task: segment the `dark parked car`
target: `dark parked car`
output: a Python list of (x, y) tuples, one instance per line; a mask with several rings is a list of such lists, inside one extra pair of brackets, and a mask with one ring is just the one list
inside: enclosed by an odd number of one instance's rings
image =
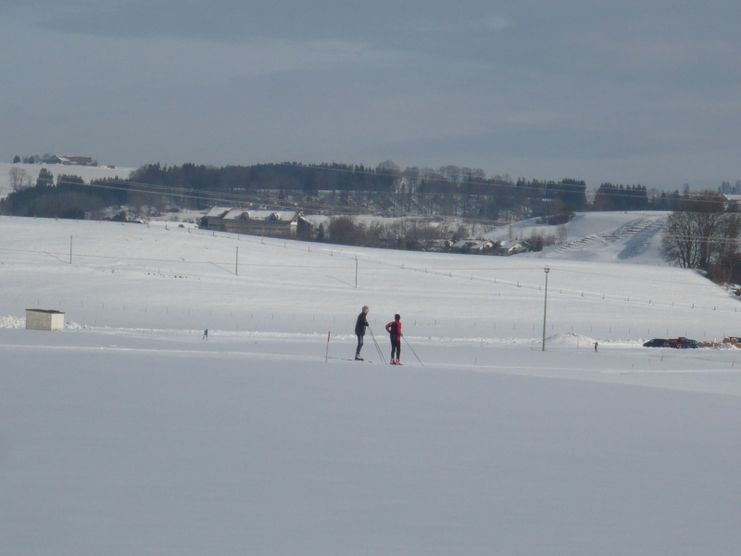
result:
[(655, 338), (644, 343), (642, 347), (670, 347), (670, 340), (665, 339), (661, 339)]
[(695, 340), (682, 337), (671, 339), (653, 339), (648, 341), (643, 344), (644, 347), (668, 347), (676, 349), (694, 349), (700, 347), (698, 342)]

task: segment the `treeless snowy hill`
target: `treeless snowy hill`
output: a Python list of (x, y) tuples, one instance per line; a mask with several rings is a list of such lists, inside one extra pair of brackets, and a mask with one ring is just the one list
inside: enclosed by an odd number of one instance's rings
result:
[[(641, 348), (640, 338), (655, 335), (722, 336), (738, 329), (740, 302), (695, 273), (672, 268), (549, 259), (478, 257), (358, 249), (213, 234), (186, 227), (2, 218), (0, 224), (0, 535), (7, 553), (44, 555), (143, 554), (659, 554), (736, 554), (741, 546), (738, 424), (741, 420), (741, 351), (734, 349), (670, 350)], [(400, 311), (409, 343), (402, 346), (403, 367), (385, 366), (369, 336), (363, 353), (372, 363), (352, 363), (354, 318), (363, 304), (371, 305), (371, 324), (385, 360), (389, 347), (382, 325)], [(59, 334), (23, 330), (23, 310), (31, 305), (66, 310), (69, 327)], [(545, 264), (550, 264), (546, 352), (541, 351)]]
[(634, 264), (664, 265), (664, 261), (660, 253), (661, 238), (668, 213), (657, 211), (627, 211), (623, 212), (593, 212), (577, 213), (571, 221), (561, 226), (551, 226), (539, 224), (537, 219), (524, 220), (497, 229), (486, 236), (491, 239), (514, 241), (526, 239), (535, 234), (559, 238), (559, 244), (545, 248), (543, 252), (535, 254), (530, 253), (524, 256), (553, 259), (604, 262), (628, 262)]

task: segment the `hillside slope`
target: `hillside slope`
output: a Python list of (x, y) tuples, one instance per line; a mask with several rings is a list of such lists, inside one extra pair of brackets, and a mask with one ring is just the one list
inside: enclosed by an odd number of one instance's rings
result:
[(539, 224), (537, 218), (514, 223), (510, 226), (501, 227), (486, 236), (491, 239), (504, 240), (519, 240), (526, 239), (534, 234), (557, 237), (563, 233), (563, 241), (559, 245), (547, 247), (541, 253), (525, 255), (560, 260), (575, 260), (601, 262), (628, 262), (634, 264), (664, 265), (660, 252), (661, 238), (668, 212), (651, 211), (628, 211), (624, 212), (595, 212), (577, 213), (571, 221), (561, 226), (550, 226)]
[[(44, 220), (4, 217), (0, 219), (0, 314), (21, 316), (28, 305), (52, 306), (67, 311), (70, 319), (82, 324), (136, 327), (276, 331), (310, 333), (352, 333), (354, 315), (362, 304), (372, 305), (371, 317), (378, 330), (397, 311), (404, 315), (411, 334), (430, 337), (537, 338), (541, 335), (544, 278), (543, 265), (550, 264), (548, 334), (580, 333), (600, 339), (635, 340), (655, 335), (711, 338), (731, 334), (738, 324), (739, 301), (695, 272), (669, 267), (515, 257), (483, 257), (368, 249), (215, 234), (187, 227)], [(69, 236), (73, 236), (73, 264), (69, 265)], [(234, 276), (237, 248), (239, 252), (239, 276)], [(355, 286), (356, 256), (358, 263), (358, 290)]]

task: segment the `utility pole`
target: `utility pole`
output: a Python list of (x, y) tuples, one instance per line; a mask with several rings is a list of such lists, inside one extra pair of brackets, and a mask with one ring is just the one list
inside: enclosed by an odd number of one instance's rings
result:
[(544, 303), (543, 322), (542, 345), (542, 351), (545, 352), (546, 328), (547, 304), (548, 276), (550, 269), (547, 265), (544, 269), (545, 275), (545, 280)]
[(238, 276), (239, 253), (239, 248), (237, 245), (235, 253), (235, 276)]
[(355, 256), (355, 289), (359, 288), (358, 287), (358, 258), (359, 257)]
[(69, 257), (69, 264), (72, 264), (72, 251), (73, 237), (71, 234), (70, 238)]

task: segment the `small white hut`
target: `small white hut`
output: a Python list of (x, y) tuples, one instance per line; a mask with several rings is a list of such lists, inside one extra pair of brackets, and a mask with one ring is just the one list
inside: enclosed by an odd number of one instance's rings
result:
[(26, 329), (34, 330), (53, 331), (63, 331), (65, 322), (65, 313), (57, 310), (33, 309), (26, 309)]

